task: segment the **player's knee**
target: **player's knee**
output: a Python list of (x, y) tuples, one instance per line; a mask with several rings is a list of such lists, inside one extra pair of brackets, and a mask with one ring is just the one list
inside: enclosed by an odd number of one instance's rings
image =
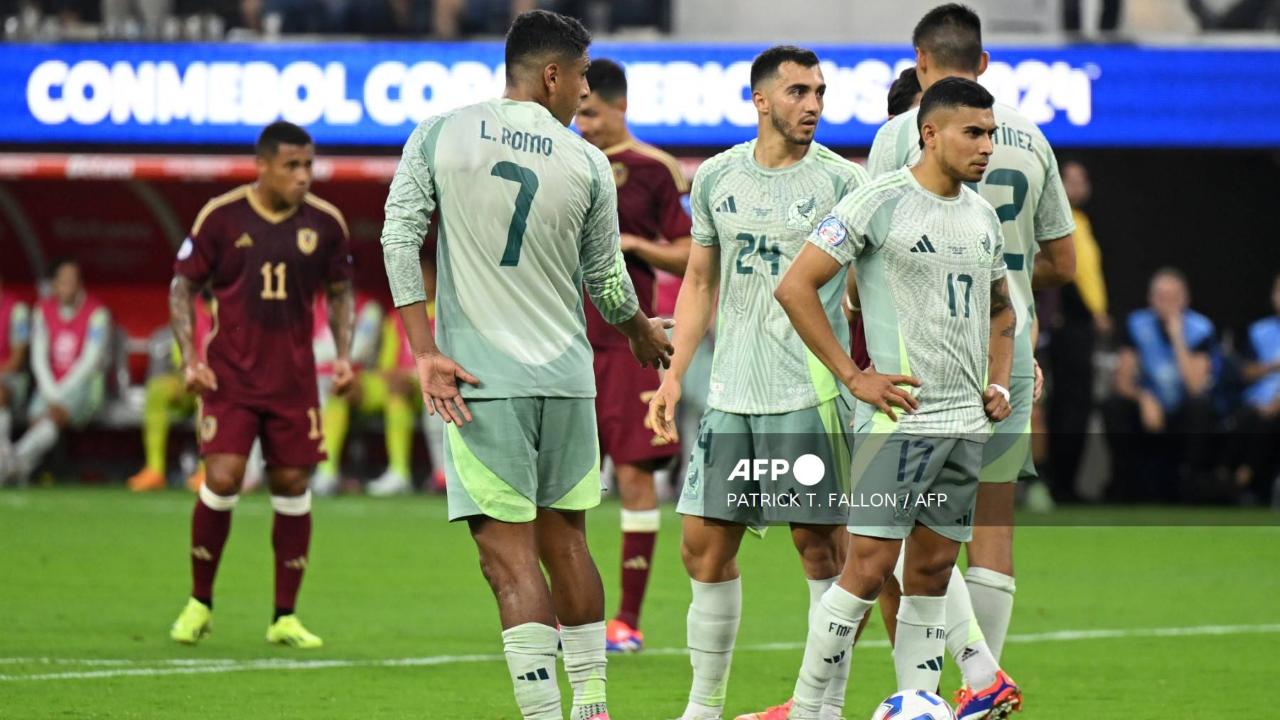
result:
[(910, 588), (913, 595), (940, 595), (944, 594), (951, 575), (951, 570), (954, 564), (954, 557), (944, 553), (934, 553), (912, 558), (908, 565), (904, 570), (905, 581)]
[(286, 470), (275, 470), (270, 473), (269, 481), (271, 494), (281, 496), (296, 496), (305, 493), (309, 484), (310, 473), (298, 468), (290, 468)]
[(240, 492), (242, 477), (232, 468), (221, 466), (207, 466), (204, 481), (210, 491), (219, 496), (228, 497), (238, 494)]
[(797, 542), (797, 547), (806, 576), (815, 579), (823, 579), (835, 576), (840, 571), (839, 552), (834, 536), (809, 535), (804, 541)]

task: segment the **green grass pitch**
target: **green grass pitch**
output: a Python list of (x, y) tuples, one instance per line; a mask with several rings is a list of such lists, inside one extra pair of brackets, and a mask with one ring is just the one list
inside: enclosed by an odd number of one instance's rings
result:
[[(496, 612), (464, 525), (447, 524), (441, 497), (317, 500), (314, 543), (298, 612), (327, 643), (322, 651), (304, 652), (268, 646), (263, 639), (271, 608), (270, 507), (262, 494), (245, 497), (236, 512), (218, 583), (213, 635), (196, 647), (175, 646), (166, 634), (188, 591), (187, 536), (192, 497), (177, 491), (136, 497), (117, 489), (61, 488), (0, 492), (0, 718), (518, 718), (501, 652)], [(1109, 510), (1110, 527), (1022, 527), (1016, 547), (1019, 592), (1004, 664), (1026, 689), (1025, 718), (1135, 719), (1272, 716), (1271, 686), (1280, 670), (1280, 531), (1274, 516), (1241, 512)], [(743, 541), (744, 613), (729, 689), (728, 717), (782, 701), (793, 686), (804, 638), (807, 590), (786, 533), (775, 529), (764, 539)], [(611, 715), (618, 720), (676, 718), (683, 709), (690, 670), (682, 649), (689, 588), (678, 557), (678, 517), (667, 509), (642, 622), (649, 651), (609, 661)], [(846, 717), (861, 720), (893, 689), (893, 669), (878, 616), (855, 653)], [(610, 613), (616, 604), (619, 544), (617, 504), (606, 502), (590, 520), (592, 546), (604, 577)], [(1224, 516), (1264, 523), (1253, 527), (1185, 525)], [(1098, 512), (1073, 510), (1067, 519), (1096, 522)], [(948, 668), (943, 689), (954, 690), (958, 674)]]

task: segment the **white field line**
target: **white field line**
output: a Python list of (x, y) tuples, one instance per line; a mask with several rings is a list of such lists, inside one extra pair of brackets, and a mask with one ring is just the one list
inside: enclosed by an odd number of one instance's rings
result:
[[(262, 669), (285, 670), (308, 670), (365, 667), (411, 667), (504, 661), (502, 653), (429, 656), (391, 659), (352, 659), (298, 660), (275, 658), (245, 660), (229, 659), (168, 659), (146, 660), (111, 659), (82, 659), (35, 657), (0, 658), (0, 665), (10, 664), (97, 667), (108, 667), (112, 669), (30, 674), (0, 674), (0, 681), (74, 680), (238, 672)], [(1019, 644), (1109, 639), (1158, 638), (1280, 633), (1280, 623), (1251, 625), (1213, 625), (1182, 627), (1088, 630), (1070, 630), (1009, 636), (1005, 642)], [(803, 649), (803, 643), (784, 642), (738, 646), (737, 652), (793, 651)], [(644, 655), (668, 656), (687, 655), (687, 648), (646, 648)], [(887, 640), (859, 642), (859, 647), (888, 649)]]

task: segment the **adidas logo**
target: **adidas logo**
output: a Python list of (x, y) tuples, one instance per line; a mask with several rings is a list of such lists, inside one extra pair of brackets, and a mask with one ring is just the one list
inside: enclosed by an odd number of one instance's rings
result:
[(916, 245), (911, 248), (910, 252), (932, 253), (936, 253), (936, 250), (926, 235), (922, 235), (920, 240)]
[(835, 665), (840, 663), (846, 656), (848, 651), (843, 651), (836, 655), (828, 658), (823, 659), (824, 663)]
[(538, 669), (516, 677), (517, 680), (532, 681), (549, 680), (550, 678), (548, 671), (545, 667)]
[(236, 248), (247, 248), (253, 246), (253, 241), (250, 235), (244, 232), (236, 241), (233, 246)]
[(943, 666), (943, 658), (940, 656), (928, 660), (924, 663), (917, 665), (917, 669), (936, 671), (941, 671)]
[(978, 654), (978, 651), (970, 647), (966, 647), (962, 653), (960, 658), (960, 662), (964, 662), (972, 658)]
[(713, 211), (719, 213), (721, 212), (735, 214), (737, 213), (735, 198), (731, 195), (719, 204)]
[(289, 569), (303, 571), (307, 568), (307, 559), (305, 555), (297, 558), (285, 561), (284, 566)]
[(198, 546), (192, 549), (191, 554), (194, 558), (203, 561), (208, 562), (213, 560), (213, 556), (209, 550), (202, 546)]
[(646, 570), (649, 568), (649, 564), (644, 556), (636, 556), (636, 557), (625, 560), (622, 564), (623, 569), (632, 570)]

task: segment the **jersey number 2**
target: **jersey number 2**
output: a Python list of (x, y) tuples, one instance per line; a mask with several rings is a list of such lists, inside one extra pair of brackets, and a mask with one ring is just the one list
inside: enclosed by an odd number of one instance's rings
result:
[(515, 201), (513, 215), (509, 226), (506, 245), (499, 266), (510, 267), (518, 266), (528, 217), (532, 203), (539, 186), (538, 177), (533, 171), (525, 167), (509, 161), (500, 161), (491, 168), (491, 175), (520, 184)]

